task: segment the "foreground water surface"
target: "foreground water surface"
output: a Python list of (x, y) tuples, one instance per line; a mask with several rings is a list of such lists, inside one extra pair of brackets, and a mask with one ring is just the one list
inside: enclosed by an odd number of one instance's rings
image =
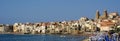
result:
[(68, 35), (21, 35), (7, 34), (0, 34), (0, 41), (82, 41), (82, 40), (86, 38), (84, 36), (80, 36)]

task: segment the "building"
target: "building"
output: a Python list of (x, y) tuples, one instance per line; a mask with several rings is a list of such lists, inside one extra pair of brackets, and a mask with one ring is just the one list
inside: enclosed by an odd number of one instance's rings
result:
[(103, 20), (100, 22), (98, 27), (100, 28), (100, 31), (107, 31), (114, 30), (114, 28), (113, 28), (115, 24), (115, 23), (111, 21), (113, 20), (108, 20), (106, 19), (104, 20)]
[(100, 14), (98, 10), (97, 9), (96, 14), (95, 20), (99, 19), (100, 18)]
[(107, 10), (104, 10), (103, 14), (102, 19), (107, 19), (108, 17)]
[(7, 25), (1, 24), (0, 25), (0, 32), (13, 32), (13, 26), (11, 25), (5, 24)]
[(2, 24), (0, 24), (0, 32), (4, 32), (5, 30), (4, 31), (5, 26)]
[(108, 15), (109, 19), (113, 19), (119, 17), (119, 16), (117, 12), (113, 12)]
[(97, 9), (96, 14), (95, 20), (100, 19), (107, 19), (108, 17), (108, 15), (107, 10), (104, 10), (103, 15), (100, 16), (100, 14), (98, 10)]
[(4, 28), (5, 32), (13, 32), (13, 25), (6, 24)]

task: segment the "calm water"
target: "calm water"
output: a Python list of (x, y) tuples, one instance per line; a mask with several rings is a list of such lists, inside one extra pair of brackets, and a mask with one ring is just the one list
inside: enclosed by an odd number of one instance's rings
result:
[(0, 34), (0, 41), (81, 41), (86, 37), (81, 36), (77, 36), (69, 35), (21, 35), (7, 34)]

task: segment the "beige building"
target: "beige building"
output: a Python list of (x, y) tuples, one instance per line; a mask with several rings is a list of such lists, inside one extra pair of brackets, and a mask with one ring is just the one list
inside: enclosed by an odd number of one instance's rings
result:
[(102, 20), (99, 24), (100, 31), (107, 31), (114, 30), (114, 28), (113, 28), (115, 24), (115, 23), (110, 20), (109, 20), (105, 19), (107, 20)]
[(0, 24), (0, 32), (4, 32), (5, 31), (4, 28), (5, 28), (3, 24)]
[(7, 25), (9, 24), (3, 25), (5, 24), (0, 24), (0, 32), (12, 32), (13, 28), (12, 25)]

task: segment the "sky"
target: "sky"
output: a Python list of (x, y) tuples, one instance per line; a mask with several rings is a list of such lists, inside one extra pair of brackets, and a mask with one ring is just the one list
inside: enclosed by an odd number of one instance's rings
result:
[(34, 23), (39, 22), (49, 22), (58, 21), (62, 21), (77, 20), (81, 18), (79, 17), (86, 17), (94, 19), (96, 11), (97, 10), (99, 10), (101, 15), (102, 13), (103, 15), (103, 11), (106, 10), (108, 11), (108, 13), (112, 12), (116, 12), (120, 13), (120, 0), (0, 0), (0, 24), (8, 24), (21, 23), (19, 22), (23, 23), (30, 22)]

